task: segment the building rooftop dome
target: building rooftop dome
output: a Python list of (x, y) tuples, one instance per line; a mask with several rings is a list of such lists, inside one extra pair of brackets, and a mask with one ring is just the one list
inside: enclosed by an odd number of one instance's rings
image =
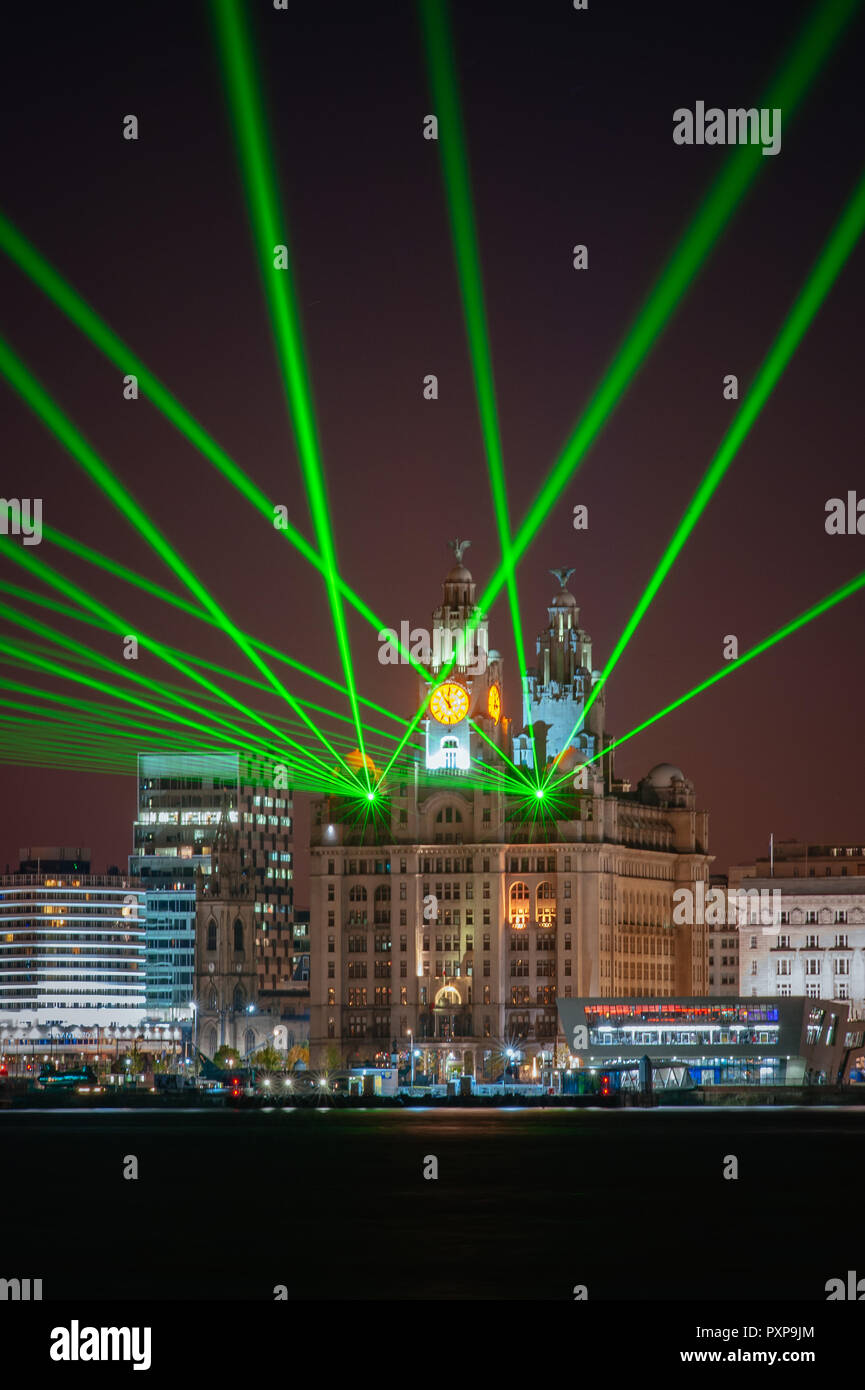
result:
[(652, 786), (659, 789), (669, 787), (673, 780), (685, 780), (683, 771), (677, 766), (667, 763), (659, 763), (652, 768), (647, 775), (647, 779)]
[(447, 575), (445, 581), (446, 584), (470, 584), (473, 582), (471, 573), (465, 566), (460, 563), (453, 566)]
[(355, 749), (346, 756), (346, 762), (351, 769), (357, 771), (364, 767), (370, 771), (375, 771), (375, 765), (372, 759), (367, 755), (361, 753), (359, 749)]
[(549, 571), (559, 582), (559, 590), (553, 599), (550, 606), (554, 608), (577, 608), (576, 600), (566, 587), (571, 575), (575, 572), (574, 568), (560, 567)]

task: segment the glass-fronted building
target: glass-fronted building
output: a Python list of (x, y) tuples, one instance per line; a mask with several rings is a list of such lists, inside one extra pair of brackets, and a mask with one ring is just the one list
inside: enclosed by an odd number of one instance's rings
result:
[(188, 1015), (190, 1002), (193, 997), (196, 892), (179, 881), (158, 889), (150, 887), (145, 894), (146, 940), (146, 996), (149, 1016), (175, 1020)]
[(130, 874), (140, 879), (145, 890), (147, 1003), (149, 1012), (169, 1020), (192, 1016), (195, 933), (196, 874), (210, 874), (212, 844), (221, 823), (238, 824), (238, 755), (213, 754), (140, 754), (138, 760), (138, 809), (133, 831), (133, 852), (129, 860)]
[(233, 753), (141, 753), (138, 759), (138, 802), (129, 867), (146, 891), (148, 1008), (155, 1015), (172, 1021), (191, 1017), (194, 992), (195, 914), (198, 883), (206, 897), (218, 838), (227, 831), (237, 835), (244, 875), (252, 883), (255, 915), (255, 947), (259, 996), (277, 1002), (292, 992), (302, 972), (304, 953), (308, 962), (308, 934), (295, 932), (293, 920), (293, 808), (290, 788), (274, 784), (273, 766)]
[(704, 1086), (745, 1085), (793, 1085), (835, 1081), (844, 1070), (847, 1052), (854, 1044), (848, 1036), (848, 1006), (837, 1001), (775, 997), (726, 999), (696, 997), (665, 999), (608, 998), (558, 999), (558, 1010), (577, 1067), (615, 1068), (626, 1086), (631, 1071), (635, 1077), (644, 1058), (648, 1058), (654, 1070), (676, 1069), (678, 1077), (687, 1072), (692, 1083)]

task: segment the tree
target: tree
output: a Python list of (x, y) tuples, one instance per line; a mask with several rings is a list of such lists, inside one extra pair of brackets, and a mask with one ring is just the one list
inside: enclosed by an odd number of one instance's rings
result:
[(268, 1043), (255, 1052), (250, 1059), (253, 1065), (269, 1072), (282, 1071), (284, 1064), (283, 1056), (272, 1044)]
[(130, 1079), (139, 1075), (144, 1071), (145, 1063), (145, 1057), (138, 1051), (137, 1047), (134, 1047), (124, 1055), (122, 1062), (122, 1070), (126, 1075)]
[(290, 1048), (286, 1056), (286, 1069), (293, 1070), (299, 1066), (303, 1069), (309, 1069), (309, 1047), (307, 1043), (302, 1045), (295, 1045)]
[(326, 1050), (324, 1060), (323, 1069), (328, 1073), (344, 1069), (342, 1054), (340, 1050), (334, 1045), (329, 1045)]
[(218, 1067), (227, 1070), (237, 1065), (238, 1058), (238, 1054), (236, 1049), (227, 1045), (223, 1045), (219, 1047), (214, 1055), (213, 1062)]

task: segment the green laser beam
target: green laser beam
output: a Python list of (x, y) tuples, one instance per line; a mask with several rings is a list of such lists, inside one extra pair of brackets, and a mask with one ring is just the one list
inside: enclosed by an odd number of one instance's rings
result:
[[(123, 718), (117, 710), (108, 710), (97, 702), (89, 701), (86, 705), (87, 714), (98, 713), (108, 719), (138, 727), (156, 730), (159, 726), (142, 724)], [(181, 698), (174, 695), (174, 703), (185, 708), (189, 703), (182, 698), (184, 692), (177, 687), (160, 685), (155, 693), (162, 694), (167, 693), (167, 698), (171, 698), (176, 689)], [(29, 644), (23, 649), (39, 656), (55, 657), (57, 653), (53, 646), (41, 647), (37, 644)], [(353, 747), (353, 741), (342, 735), (333, 734), (334, 741), (340, 744), (348, 753)], [(67, 655), (65, 659), (74, 666), (83, 665), (87, 668), (95, 664), (80, 657), (71, 657)], [(282, 754), (283, 759), (289, 766), (300, 767), (304, 766), (306, 760), (299, 760), (289, 754)], [(387, 756), (389, 749), (382, 748), (376, 743), (372, 742), (367, 745), (378, 751), (382, 757)], [(253, 746), (248, 739), (243, 745), (249, 753), (253, 751)], [(208, 711), (201, 711), (203, 717), (208, 717)], [(305, 748), (304, 744), (298, 742), (298, 747)], [(212, 730), (212, 735), (216, 736), (217, 730)], [(165, 717), (171, 719), (169, 712)], [(0, 679), (0, 688), (4, 683)]]
[[(23, 653), (13, 644), (0, 638), (0, 652), (5, 652), (21, 659), (38, 670), (45, 671), (69, 681), (105, 692), (138, 707), (155, 712), (158, 716), (170, 718), (180, 724), (206, 734), (210, 740), (206, 747), (236, 747), (250, 757), (250, 745), (242, 740), (233, 740), (219, 734), (217, 744), (213, 744), (213, 730), (186, 717), (172, 715), (150, 702), (138, 699), (125, 692), (117, 692), (103, 682), (79, 675), (48, 660), (37, 657), (30, 653)], [(340, 791), (348, 785), (343, 778), (325, 777), (316, 769), (312, 776), (305, 772), (304, 766), (277, 749), (277, 757), (295, 771), (297, 775), (294, 785), (301, 790), (321, 790), (323, 785)], [(67, 696), (13, 682), (1, 681), (2, 688), (19, 690), (24, 693), (34, 693), (37, 697), (50, 703), (63, 703), (75, 708), (76, 702)], [(189, 747), (191, 740), (187, 737), (182, 744), (170, 746)], [(254, 756), (262, 758), (261, 750), (256, 750)], [(135, 746), (140, 749), (141, 741), (136, 739)], [(85, 708), (87, 702), (77, 702)]]
[[(315, 724), (304, 713), (284, 685), (250, 645), (245, 636), (224, 612), (173, 548), (164, 538), (132, 496), (79, 431), (4, 340), (0, 337), (0, 369), (41, 421), (58, 439), (120, 512), (217, 621), (222, 628), (313, 732), (317, 732)], [(330, 754), (341, 760), (322, 735), (317, 734)]]
[[(496, 569), (479, 602), (478, 612), (486, 612), (505, 583), (508, 572), (520, 559), (565, 486), (657, 340), (763, 164), (760, 146), (742, 145), (730, 155), (659, 276), (595, 392), (512, 541), (511, 549)], [(830, 0), (815, 6), (761, 105), (784, 110), (787, 122), (858, 8), (859, 0)], [(428, 697), (411, 721), (408, 732), (414, 732), (426, 712)], [(473, 620), (469, 632), (478, 625)], [(441, 676), (446, 677), (453, 664)]]
[[(449, 22), (447, 4), (439, 0), (421, 0), (420, 11), (433, 101), (438, 115), (438, 142), (466, 332), (497, 527), (503, 556), (509, 560), (511, 535), (504, 465), (475, 212), (472, 198), (466, 138), (456, 78), (452, 31)], [(506, 578), (521, 692), (526, 684), (526, 660), (515, 570), (511, 563)], [(530, 732), (534, 751), (534, 730)]]
[(510, 784), (524, 791), (527, 786), (534, 792), (534, 788), (531, 782), (512, 761), (486, 733), (476, 721), (470, 720), (470, 725), (502, 760), (506, 763), (509, 770), (508, 776)]
[[(101, 657), (90, 649), (32, 617), (25, 618), (8, 605), (0, 603), (0, 614), (15, 625), (27, 627), (29, 631), (37, 632), (51, 642), (81, 655), (115, 675), (120, 674), (126, 681), (150, 689), (158, 688), (156, 683), (106, 658)], [(277, 736), (279, 742), (274, 744), (259, 738), (255, 740), (270, 751), (277, 749), (285, 755), (288, 750), (286, 745), (300, 747), (288, 735), (256, 717), (255, 721)], [(183, 663), (167, 654), (160, 653), (156, 643), (156, 653), (170, 664), (217, 693), (219, 689), (204, 678), (193, 672)], [(244, 731), (211, 711), (196, 710), (204, 717), (224, 725), (235, 732), (244, 735)], [(223, 697), (248, 718), (251, 712), (230, 696)], [(41, 562), (27, 552), (25, 562), (28, 567), (40, 567)], [(33, 655), (19, 648), (19, 657), (30, 665), (33, 661)], [(0, 536), (0, 550), (10, 544)], [(26, 552), (16, 551), (16, 558), (20, 559)], [(81, 679), (60, 671), (67, 678)], [(113, 689), (103, 686), (105, 692), (114, 693)], [(195, 708), (188, 699), (185, 706)], [(250, 736), (247, 732), (245, 736), (248, 744)], [(325, 763), (321, 767), (329, 772)], [(316, 755), (315, 762), (322, 761)], [(103, 606), (94, 604), (98, 610)], [(72, 590), (78, 586), (71, 585)]]
[[(43, 523), (43, 539), (59, 547), (128, 584), (208, 625), (219, 628), (219, 624), (207, 611), (159, 585), (154, 584), (136, 572), (50, 526)], [(315, 682), (323, 684), (346, 696), (346, 687), (272, 646), (246, 633), (249, 642), (265, 656), (287, 665)], [(379, 714), (404, 726), (408, 724), (407, 720), (368, 698), (358, 695), (359, 702)]]
[[(249, 213), (291, 424), (324, 571), (324, 578), (361, 755), (365, 754), (347, 626), (339, 589), (336, 552), (308, 369), (306, 362), (285, 215), (280, 213), (275, 165), (268, 136), (250, 36), (241, 6), (230, 0), (212, 0), (215, 26)], [(276, 246), (284, 248), (285, 263), (276, 269)], [(370, 790), (365, 761), (361, 763)]]
[[(5, 216), (0, 213), (0, 247), (18, 267), (93, 344), (109, 360), (126, 374), (134, 374), (144, 395), (210, 464), (273, 526), (277, 504), (269, 499), (129, 347)], [(312, 545), (290, 522), (277, 529), (311, 565), (323, 573), (325, 565)], [(340, 593), (370, 625), (378, 630), (386, 625), (346, 583), (338, 579)]]
[[(6, 217), (0, 214), (0, 247), (16, 265), (106, 358), (127, 374), (135, 374), (143, 394), (210, 464), (274, 527), (277, 504), (270, 500), (130, 348)], [(340, 593), (377, 633), (386, 627), (384, 621), (337, 574), (336, 581)], [(287, 521), (276, 530), (289, 541), (309, 563), (324, 574), (324, 564), (318, 553), (298, 530)], [(398, 639), (396, 645), (403, 659), (421, 675), (426, 675), (424, 669)]]
[[(94, 599), (78, 586), (65, 579), (29, 551), (17, 547), (0, 535), (0, 552), (80, 604), (114, 627), (115, 632), (130, 632), (130, 627), (122, 618)], [(162, 660), (259, 725), (291, 745), (294, 741), (270, 722), (193, 669), (184, 661), (172, 655), (168, 649), (136, 628), (139, 639)], [(90, 654), (98, 664), (129, 681), (155, 688), (155, 682), (94, 653), (90, 649), (32, 618), (27, 623), (5, 604), (1, 609), (14, 622), (40, 632), (50, 640), (86, 656)], [(324, 767), (328, 766), (316, 755), (317, 761)], [(208, 717), (217, 719), (211, 712)]]
[(834, 284), (865, 228), (865, 178), (863, 174), (763, 362), (752, 386), (746, 395), (628, 621), (565, 745), (570, 744), (627, 646), (679, 554), (717, 489)]
[[(173, 715), (161, 706), (106, 683), (99, 679), (76, 672), (52, 660), (39, 656), (0, 636), (0, 653), (5, 653), (17, 662), (67, 681), (93, 689), (120, 701), (145, 709), (162, 717), (169, 717), (188, 727), (212, 736), (212, 729), (185, 715)], [(8, 606), (0, 604), (0, 616), (10, 617)], [(41, 697), (47, 699), (57, 698), (50, 691), (41, 692)], [(281, 751), (277, 744), (269, 752)], [(246, 741), (242, 741), (242, 746), (247, 747)]]
[[(652, 348), (765, 161), (761, 146), (741, 145), (728, 157), (719, 175), (659, 277), (518, 530), (508, 556), (502, 560), (483, 595), (480, 607), (487, 608), (505, 583), (509, 567), (519, 560)], [(790, 54), (760, 105), (783, 110), (786, 125), (856, 11), (860, 0), (822, 0), (812, 12)]]
[[(130, 730), (120, 729), (95, 719), (76, 716), (77, 722), (73, 725), (73, 715), (66, 718), (56, 713), (48, 719), (44, 708), (6, 699), (0, 702), (0, 707), (15, 712), (3, 717), (8, 725), (18, 729), (22, 750), (26, 745), (26, 739), (38, 729), (38, 741), (44, 750), (50, 750), (53, 757), (64, 751), (74, 752), (82, 748), (113, 748), (141, 750), (143, 733), (148, 736), (148, 746), (152, 749), (155, 744), (162, 748), (183, 751), (189, 747), (190, 739), (173, 731), (149, 725), (144, 722), (135, 723), (130, 721)], [(224, 740), (218, 744), (223, 748), (230, 747)]]
[[(853, 579), (840, 587), (737, 658), (725, 663), (723, 667), (660, 710), (637, 725), (627, 733), (613, 740), (596, 754), (586, 760), (581, 766), (587, 766), (634, 737), (759, 656), (865, 587), (865, 570)], [(567, 773), (549, 783), (551, 788), (564, 781), (573, 774)]]
[[(71, 606), (7, 581), (0, 580), (0, 593), (6, 593), (22, 601), (57, 612), (75, 621), (116, 635), (116, 626)], [(165, 643), (166, 651), (214, 674), (265, 692), (271, 689), (268, 685), (215, 663), (182, 651)], [(367, 746), (376, 748), (382, 756), (388, 756), (391, 750), (378, 740), (383, 739), (393, 742), (399, 735), (366, 723), (365, 729), (372, 739)], [(298, 696), (296, 701), (305, 708), (339, 722), (352, 723), (350, 716)], [(187, 688), (160, 682), (161, 691), (169, 691), (185, 700), (188, 696)], [(332, 730), (329, 735), (332, 741), (337, 739)], [(295, 722), (300, 727), (304, 727), (299, 720)]]

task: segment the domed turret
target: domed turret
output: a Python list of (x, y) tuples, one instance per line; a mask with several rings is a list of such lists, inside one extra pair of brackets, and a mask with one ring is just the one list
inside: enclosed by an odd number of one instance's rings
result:
[(685, 782), (684, 774), (680, 768), (668, 763), (659, 763), (653, 767), (647, 775), (647, 781), (657, 790), (669, 788), (674, 780)]
[[(382, 775), (372, 760), (368, 755), (362, 754), (358, 748), (346, 755), (345, 762), (351, 772), (358, 777), (358, 781), (365, 781), (364, 773), (369, 774), (370, 778), (376, 782)], [(337, 773), (344, 772), (344, 769), (336, 768)]]
[(664, 762), (654, 766), (638, 785), (639, 795), (644, 804), (681, 807), (694, 805), (694, 786), (678, 766)]
[(583, 756), (580, 750), (573, 745), (569, 745), (558, 754), (552, 761), (552, 766), (555, 771), (563, 773), (572, 770), (577, 764), (578, 760), (583, 761)]
[(452, 567), (445, 579), (445, 585), (458, 584), (473, 584), (473, 579), (471, 573), (463, 564), (457, 564)]
[(558, 580), (559, 589), (552, 599), (548, 608), (550, 627), (562, 633), (577, 628), (579, 624), (579, 609), (575, 598), (566, 588), (571, 575), (575, 572), (573, 568), (562, 567), (554, 569), (549, 572)]
[(471, 573), (463, 563), (463, 552), (470, 546), (470, 541), (457, 539), (448, 542), (455, 555), (455, 563), (446, 576), (443, 587), (443, 609), (448, 610), (470, 610), (474, 609), (476, 588)]

